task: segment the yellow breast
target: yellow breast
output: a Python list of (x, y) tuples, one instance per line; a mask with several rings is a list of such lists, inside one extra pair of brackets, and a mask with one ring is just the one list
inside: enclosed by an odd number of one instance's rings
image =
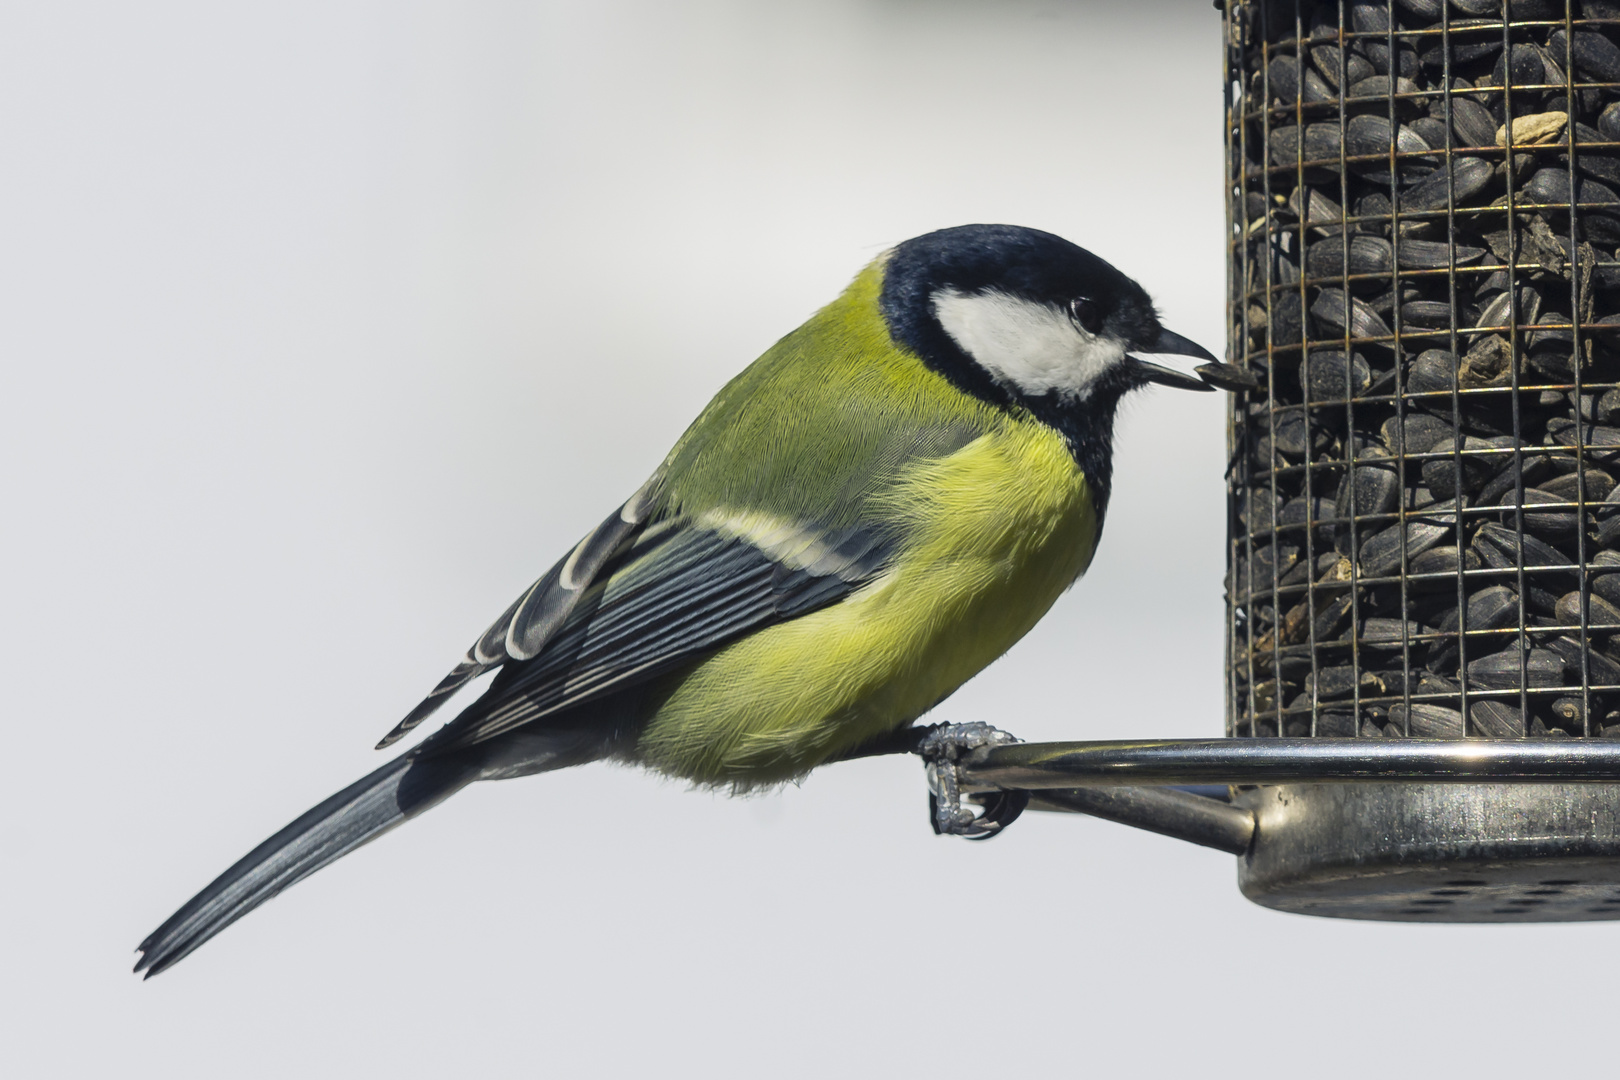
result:
[(661, 688), (638, 745), (637, 758), (659, 770), (703, 783), (748, 787), (788, 780), (837, 754), (915, 719), (1020, 640), (1085, 570), (1095, 549), (1096, 517), (1088, 485), (1060, 436), (1042, 424), (1012, 420), (916, 473), (892, 494), (891, 513), (909, 524), (909, 540), (887, 573), (839, 603), (739, 640)]

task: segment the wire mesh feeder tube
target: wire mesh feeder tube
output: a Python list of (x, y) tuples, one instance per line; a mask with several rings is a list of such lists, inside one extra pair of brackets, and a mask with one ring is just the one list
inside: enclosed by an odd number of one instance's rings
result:
[[(1235, 397), (1229, 423), (1228, 734), (1237, 738), (1338, 737), (1372, 740), (1480, 737), (1587, 740), (1620, 737), (1620, 4), (1614, 0), (1227, 0), (1226, 33), (1230, 360), (1254, 373), (1263, 389)], [(1398, 812), (1353, 787), (1314, 797), (1303, 787), (1238, 794), (1259, 812), (1289, 790), (1291, 819), (1325, 865), (1352, 866), (1369, 830), (1399, 828), (1415, 858), (1443, 865), (1457, 849), (1442, 842), (1450, 822), (1483, 820), (1484, 806), (1551, 829), (1576, 794), (1515, 786), (1414, 791)], [(1619, 852), (1589, 829), (1552, 833), (1535, 858), (1582, 859), (1594, 886), (1620, 882)], [(1242, 864), (1246, 893), (1263, 904), (1279, 879), (1261, 869), (1262, 842)], [(1616, 788), (1581, 789), (1590, 817), (1612, 814)], [(1475, 880), (1516, 879), (1511, 844)], [(1500, 904), (1469, 917), (1524, 920)], [(1347, 896), (1361, 888), (1348, 870), (1335, 887)]]

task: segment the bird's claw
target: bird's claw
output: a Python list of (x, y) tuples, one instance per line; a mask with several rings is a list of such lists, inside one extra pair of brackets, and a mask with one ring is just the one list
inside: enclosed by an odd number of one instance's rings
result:
[(1023, 812), (1029, 801), (1028, 792), (1000, 791), (970, 795), (970, 799), (984, 809), (977, 815), (963, 805), (958, 766), (959, 760), (967, 754), (982, 748), (1017, 743), (1017, 738), (988, 724), (970, 723), (957, 725), (941, 725), (933, 729), (918, 743), (916, 751), (926, 762), (931, 822), (936, 834), (959, 835), (972, 840), (982, 840), (997, 835)]

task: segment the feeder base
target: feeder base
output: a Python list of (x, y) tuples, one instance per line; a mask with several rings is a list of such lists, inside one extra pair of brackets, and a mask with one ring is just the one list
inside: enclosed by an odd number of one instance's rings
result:
[(1605, 784), (1465, 784), (1362, 783), (1276, 786), (1234, 789), (1234, 804), (1254, 812), (1257, 826), (1253, 847), (1239, 861), (1239, 884), (1244, 895), (1257, 904), (1282, 911), (1330, 917), (1413, 922), (1557, 922), (1620, 919), (1620, 786)]

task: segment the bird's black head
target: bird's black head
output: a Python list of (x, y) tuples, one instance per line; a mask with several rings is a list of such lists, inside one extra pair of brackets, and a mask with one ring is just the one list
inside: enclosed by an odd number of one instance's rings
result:
[(880, 305), (892, 337), (966, 392), (995, 403), (1023, 407), (1064, 434), (1100, 496), (1106, 499), (1113, 420), (1120, 397), (1150, 382), (1190, 389), (1212, 390), (1207, 383), (1151, 361), (1153, 354), (1215, 360), (1206, 350), (1161, 327), (1149, 296), (1138, 284), (1099, 257), (1053, 234), (1017, 226), (969, 225), (933, 232), (899, 244), (887, 260)]

